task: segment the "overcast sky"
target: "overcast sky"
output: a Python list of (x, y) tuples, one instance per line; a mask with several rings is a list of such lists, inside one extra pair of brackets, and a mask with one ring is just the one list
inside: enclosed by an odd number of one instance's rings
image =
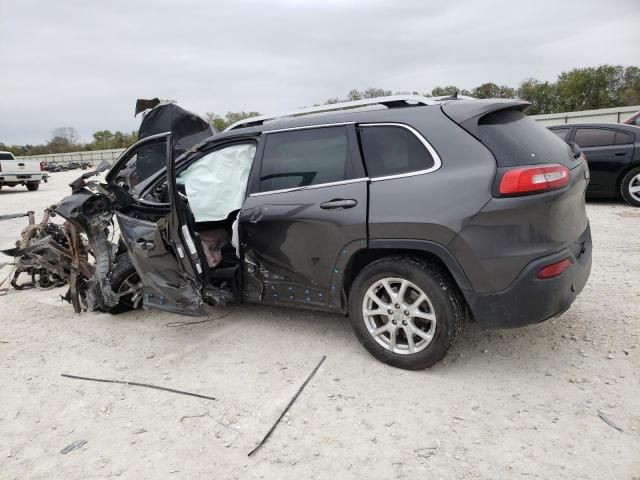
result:
[(429, 91), (436, 85), (455, 85), (467, 89), (488, 81), (515, 86), (527, 76), (552, 81), (563, 69), (604, 64), (640, 65), (640, 0), (547, 1), (485, 0), (437, 1), (415, 0), (361, 0), (179, 1), (149, 0), (96, 2), (84, 0), (72, 1), (0, 0), (0, 143), (45, 143), (54, 127), (75, 126), (84, 142), (91, 140), (91, 133), (99, 129), (136, 130), (140, 119), (133, 119), (134, 99), (158, 97), (177, 100), (182, 106), (202, 114), (211, 111), (224, 114), (228, 110), (257, 110), (264, 113), (320, 103), (330, 97), (343, 96), (352, 88), (378, 87), (387, 89)]

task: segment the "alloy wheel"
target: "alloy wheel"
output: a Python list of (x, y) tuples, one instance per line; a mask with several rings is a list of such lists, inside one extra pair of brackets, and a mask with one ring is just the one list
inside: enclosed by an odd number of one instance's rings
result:
[(410, 281), (400, 278), (385, 278), (378, 280), (369, 287), (364, 296), (362, 308), (364, 322), (368, 331), (375, 341), (386, 349), (397, 354), (412, 354), (422, 351), (431, 343), (435, 334), (437, 318), (432, 302), (422, 289)]
[(635, 200), (639, 202), (640, 202), (640, 174), (634, 176), (629, 183), (629, 187), (628, 188), (630, 196)]
[(142, 283), (137, 273), (131, 273), (122, 283), (118, 289), (117, 294), (119, 301), (136, 310), (139, 307), (142, 300)]

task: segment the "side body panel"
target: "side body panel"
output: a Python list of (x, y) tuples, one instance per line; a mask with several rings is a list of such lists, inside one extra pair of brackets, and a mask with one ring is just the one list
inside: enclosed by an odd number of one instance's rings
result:
[[(421, 133), (432, 146), (442, 160), (442, 165), (438, 170), (425, 174), (382, 180), (371, 179), (370, 191), (369, 226), (370, 241), (372, 246), (393, 245), (401, 247), (396, 240), (402, 240), (409, 248), (427, 251), (436, 255), (447, 265), (448, 260), (442, 256), (442, 252), (449, 252), (453, 258), (457, 258), (459, 252), (455, 251), (454, 238), (491, 198), (491, 189), (496, 169), (495, 157), (483, 145), (443, 114), (439, 108), (427, 108), (402, 112), (394, 118), (395, 111), (389, 111), (389, 121), (409, 124)], [(477, 265), (467, 262), (464, 266), (458, 258), (463, 273), (456, 280), (461, 289), (475, 287), (464, 280), (466, 276), (475, 277), (473, 270)]]
[[(338, 310), (342, 308), (341, 293), (343, 269), (347, 259), (357, 250), (366, 245), (367, 182), (363, 180), (353, 183), (265, 195), (251, 196), (247, 199), (239, 217), (239, 230), (247, 268), (245, 290), (245, 298), (250, 301), (261, 301), (320, 309)], [(337, 198), (354, 200), (358, 203), (352, 208), (328, 210), (322, 208), (320, 204)]]

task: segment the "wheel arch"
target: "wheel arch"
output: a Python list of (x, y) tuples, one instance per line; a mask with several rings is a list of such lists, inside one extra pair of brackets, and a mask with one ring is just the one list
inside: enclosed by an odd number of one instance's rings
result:
[(432, 241), (412, 239), (377, 239), (368, 241), (368, 247), (356, 251), (350, 258), (344, 271), (343, 284), (343, 289), (347, 299), (353, 281), (361, 270), (373, 261), (389, 256), (403, 254), (421, 258), (439, 266), (450, 274), (461, 292), (473, 289), (465, 273), (451, 252), (444, 246)]
[(635, 168), (640, 168), (640, 161), (635, 161), (623, 167), (620, 171), (617, 178), (616, 183), (616, 189), (615, 193), (617, 197), (620, 197), (621, 193), (622, 182), (627, 173), (628, 173)]

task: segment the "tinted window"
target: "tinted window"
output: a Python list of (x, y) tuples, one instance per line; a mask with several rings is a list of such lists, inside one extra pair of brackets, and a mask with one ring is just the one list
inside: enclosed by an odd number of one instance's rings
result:
[(613, 145), (615, 142), (615, 131), (611, 130), (594, 128), (578, 128), (575, 137), (574, 142), (581, 147), (587, 147)]
[(551, 130), (554, 134), (564, 141), (565, 140), (570, 129), (562, 128), (560, 129), (555, 129)]
[(408, 129), (396, 126), (362, 126), (360, 130), (361, 141), (368, 173), (370, 177), (378, 177), (418, 171), (429, 169), (434, 166), (434, 159), (421, 141)]
[(306, 129), (286, 132), (267, 134), (261, 169), (260, 182), (260, 191), (267, 191), (291, 188), (340, 181), (348, 178), (349, 156), (347, 127), (341, 126), (310, 129)]
[(619, 131), (617, 131), (615, 135), (615, 143), (616, 145), (625, 144), (629, 144), (633, 143), (634, 139), (634, 135), (630, 133)]
[(478, 132), (482, 143), (488, 147), (494, 155), (499, 167), (510, 167), (520, 165), (547, 163), (560, 163), (569, 164), (573, 162), (573, 158), (570, 147), (545, 127), (529, 118), (519, 110), (502, 110), (483, 116), (478, 123)]
[(0, 153), (0, 160), (13, 160), (13, 156), (9, 153)]

